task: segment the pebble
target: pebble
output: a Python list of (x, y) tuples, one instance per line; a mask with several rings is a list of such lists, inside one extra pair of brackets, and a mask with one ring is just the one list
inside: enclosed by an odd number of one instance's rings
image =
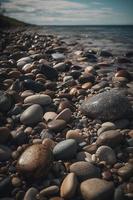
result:
[(97, 178), (91, 178), (93, 179), (89, 179), (81, 183), (80, 187), (81, 193), (84, 199), (85, 200), (104, 200), (111, 199), (113, 198), (114, 190), (114, 186), (112, 182), (108, 182), (108, 181)]
[(6, 93), (2, 91), (0, 91), (0, 112), (8, 112), (10, 109), (12, 105), (11, 97)]
[(77, 152), (76, 160), (79, 161), (83, 161), (92, 162), (92, 155), (91, 154), (87, 152), (82, 151), (78, 153)]
[(116, 90), (112, 89), (112, 90), (98, 94), (84, 101), (80, 108), (82, 112), (86, 115), (91, 118), (96, 118), (100, 119), (104, 121), (111, 120), (111, 121), (122, 118), (123, 117), (131, 112), (131, 107), (128, 100), (125, 95), (120, 92)]
[(51, 121), (55, 119), (57, 115), (55, 112), (46, 112), (43, 117), (46, 122)]
[(11, 136), (10, 131), (7, 127), (0, 127), (0, 144), (3, 144), (7, 142), (7, 140), (8, 142), (10, 138), (11, 140)]
[(96, 158), (97, 157), (99, 162), (104, 161), (105, 161), (107, 165), (114, 165), (115, 164), (117, 160), (116, 159), (115, 153), (114, 153), (113, 149), (107, 146), (100, 146), (97, 150), (95, 156), (96, 154)]
[(38, 194), (38, 190), (36, 188), (32, 187), (28, 189), (24, 197), (24, 200), (36, 200), (36, 195)]
[(71, 130), (67, 131), (66, 135), (66, 139), (75, 139), (77, 143), (80, 143), (84, 141), (84, 139), (80, 132), (80, 129), (74, 129), (76, 130)]
[(129, 124), (129, 120), (125, 119), (120, 119), (122, 120), (118, 120), (114, 122), (117, 129), (123, 129), (127, 128)]
[(52, 58), (55, 60), (64, 60), (65, 59), (65, 55), (57, 52), (57, 53), (52, 54)]
[(17, 163), (17, 169), (23, 174), (28, 177), (34, 178), (38, 178), (42, 176), (47, 175), (48, 172), (50, 168), (52, 161), (52, 153), (49, 148), (48, 150), (43, 144), (34, 144), (30, 146), (22, 153), (22, 154), (19, 159)]
[(65, 199), (69, 199), (73, 198), (74, 194), (75, 195), (78, 184), (78, 181), (76, 175), (73, 173), (69, 173), (64, 179), (61, 185), (60, 190), (60, 196)]
[(59, 187), (57, 185), (54, 185), (47, 187), (44, 189), (43, 189), (39, 192), (39, 196), (42, 197), (49, 197), (55, 195), (59, 192)]
[(59, 119), (51, 121), (48, 123), (48, 126), (49, 130), (56, 131), (56, 132), (60, 131), (66, 127), (66, 121), (65, 121), (62, 119)]
[(63, 62), (59, 62), (61, 63), (58, 63), (52, 67), (58, 71), (64, 71), (66, 67), (65, 63)]
[(58, 74), (57, 70), (52, 67), (51, 67), (47, 65), (41, 64), (39, 67), (40, 72), (45, 75), (48, 80), (57, 80), (58, 76)]
[(115, 147), (120, 144), (123, 139), (123, 135), (121, 134), (122, 133), (116, 130), (109, 130), (111, 131), (106, 131), (100, 134), (96, 141), (96, 143), (98, 146), (105, 145), (112, 147)]
[(11, 156), (12, 152), (11, 149), (6, 146), (2, 145), (0, 145), (0, 162), (4, 162), (9, 160), (10, 158), (11, 160)]
[(50, 96), (42, 94), (34, 94), (36, 95), (32, 95), (28, 97), (27, 97), (24, 99), (24, 103), (26, 104), (30, 103), (28, 104), (38, 104), (44, 106), (45, 106), (51, 103), (52, 100)]
[(60, 112), (56, 117), (55, 120), (57, 120), (61, 119), (67, 122), (70, 120), (72, 113), (70, 109), (68, 108), (66, 108)]
[(37, 104), (34, 104), (32, 105), (25, 110), (21, 115), (20, 119), (21, 123), (25, 124), (26, 125), (30, 125), (35, 124), (42, 120), (43, 116), (43, 111), (41, 106)]
[(125, 166), (122, 167), (118, 169), (118, 172), (117, 172), (119, 176), (120, 176), (124, 179), (126, 179), (130, 178), (133, 174), (133, 165), (129, 163), (126, 163)]
[(65, 140), (60, 142), (54, 147), (53, 152), (54, 158), (57, 160), (67, 160), (71, 159), (70, 160), (76, 155), (77, 149), (77, 144), (75, 140), (73, 139), (67, 139)]
[(77, 162), (73, 163), (70, 167), (70, 172), (71, 172), (75, 173), (80, 181), (86, 180), (87, 179), (96, 177), (100, 177), (100, 172), (99, 168), (98, 168), (92, 164), (88, 162), (82, 161)]

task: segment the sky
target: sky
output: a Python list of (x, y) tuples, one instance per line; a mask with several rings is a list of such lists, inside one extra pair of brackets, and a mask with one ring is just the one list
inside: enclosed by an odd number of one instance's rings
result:
[(6, 15), (7, 15), (25, 22), (33, 24), (44, 25), (110, 25), (133, 24), (133, 0), (0, 0), (2, 3), (2, 7), (6, 8)]

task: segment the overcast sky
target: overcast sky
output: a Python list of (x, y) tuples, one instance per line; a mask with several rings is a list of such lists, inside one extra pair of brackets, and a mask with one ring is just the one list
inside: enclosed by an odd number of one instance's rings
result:
[(0, 1), (7, 12), (6, 15), (10, 16), (28, 23), (43, 25), (85, 25), (116, 24), (133, 24), (133, 0), (0, 0)]

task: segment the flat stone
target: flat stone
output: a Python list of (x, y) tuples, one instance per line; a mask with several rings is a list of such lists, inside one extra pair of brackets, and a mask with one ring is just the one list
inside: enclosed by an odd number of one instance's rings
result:
[(100, 134), (96, 141), (96, 143), (98, 146), (105, 145), (112, 147), (115, 147), (120, 144), (120, 143), (123, 139), (123, 136), (119, 131), (115, 130), (109, 130), (111, 131), (106, 131)]
[(28, 63), (32, 62), (32, 61), (31, 57), (24, 57), (20, 58), (17, 62), (22, 62), (22, 61), (26, 63)]
[(111, 199), (113, 198), (114, 190), (114, 186), (112, 182), (109, 182), (102, 179), (97, 178), (94, 178), (87, 180), (81, 183), (80, 187), (81, 193), (84, 199), (85, 200), (104, 200)]
[(58, 74), (57, 70), (52, 67), (49, 66), (44, 64), (41, 64), (39, 67), (40, 72), (45, 75), (47, 79), (52, 80), (57, 80), (58, 78)]
[(58, 71), (64, 71), (66, 67), (66, 64), (63, 62), (59, 62), (61, 63), (58, 63), (52, 67)]
[(10, 130), (6, 127), (0, 127), (0, 144), (4, 144), (5, 143), (10, 139), (11, 139), (11, 137)]
[(65, 55), (61, 53), (53, 53), (52, 56), (53, 59), (56, 60), (64, 60), (65, 59)]
[(11, 159), (11, 155), (12, 153), (11, 149), (10, 149), (7, 147), (3, 145), (0, 145), (0, 162), (9, 161), (7, 160)]
[(38, 194), (38, 190), (36, 188), (32, 187), (28, 189), (24, 197), (24, 200), (36, 200), (36, 195)]
[(56, 131), (58, 131), (56, 132), (60, 131), (66, 127), (66, 122), (62, 119), (56, 119), (58, 120), (54, 120), (48, 123), (48, 126), (49, 130)]
[(60, 196), (65, 199), (69, 199), (73, 197), (75, 194), (77, 188), (78, 182), (76, 175), (73, 173), (69, 173), (64, 179), (61, 185), (60, 190)]
[(133, 174), (133, 165), (129, 163), (126, 164), (126, 165), (120, 168), (119, 168), (117, 172), (119, 176), (120, 176), (124, 179), (126, 179), (130, 178)]
[(21, 123), (25, 124), (26, 125), (31, 125), (37, 123), (42, 120), (43, 116), (43, 110), (41, 106), (37, 104), (33, 104), (35, 105), (32, 105), (25, 110), (21, 115), (20, 119)]
[(87, 179), (96, 177), (100, 177), (100, 172), (99, 168), (98, 168), (92, 164), (88, 162), (82, 161), (77, 162), (73, 163), (70, 167), (70, 172), (71, 172), (75, 173), (80, 181), (86, 180)]
[(36, 95), (32, 95), (28, 97), (27, 96), (24, 100), (24, 103), (34, 104), (38, 104), (44, 106), (50, 104), (52, 100), (50, 96), (43, 94), (34, 94)]
[(72, 113), (70, 109), (68, 108), (66, 108), (60, 112), (56, 117), (55, 120), (61, 119), (67, 122), (70, 120)]
[(95, 156), (96, 154), (96, 158), (97, 156), (99, 163), (101, 161), (105, 161), (107, 165), (111, 165), (115, 164), (117, 160), (116, 159), (115, 153), (114, 153), (113, 149), (107, 146), (100, 146), (97, 150)]
[(121, 92), (117, 90), (113, 89), (112, 90), (98, 94), (84, 101), (80, 108), (83, 113), (84, 114), (91, 118), (97, 118), (104, 121), (111, 120), (111, 121), (116, 120), (128, 115), (131, 110), (131, 106), (126, 96)]
[(44, 145), (42, 144), (34, 144), (30, 146), (21, 154), (21, 155), (17, 163), (17, 168), (19, 172), (28, 177), (38, 178), (42, 176), (47, 175), (48, 172), (51, 166), (52, 160), (52, 154), (51, 150)]
[(53, 150), (54, 158), (57, 160), (70, 160), (76, 155), (77, 149), (77, 144), (75, 140), (73, 139), (68, 139), (63, 141), (62, 141), (57, 144), (54, 148)]
[(54, 120), (57, 115), (55, 112), (46, 112), (43, 117), (44, 118), (46, 122)]

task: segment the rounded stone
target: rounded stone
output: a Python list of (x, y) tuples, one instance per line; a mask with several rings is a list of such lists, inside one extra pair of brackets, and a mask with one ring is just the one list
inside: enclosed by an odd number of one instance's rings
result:
[(131, 111), (131, 107), (129, 102), (127, 98), (122, 92), (112, 89), (112, 90), (101, 93), (94, 96), (84, 101), (80, 108), (83, 113), (84, 114), (91, 118), (96, 118), (100, 119), (104, 121), (111, 120), (111, 121), (122, 118), (125, 116), (127, 116)]
[(38, 190), (36, 188), (32, 187), (28, 189), (24, 197), (24, 200), (36, 200), (36, 196), (38, 192)]
[(111, 199), (113, 198), (114, 190), (114, 186), (112, 182), (108, 182), (108, 181), (97, 178), (94, 178), (87, 180), (81, 183), (80, 187), (81, 193), (84, 199), (85, 200), (104, 200)]
[(30, 96), (25, 98), (24, 103), (25, 103), (28, 104), (26, 103), (33, 104), (38, 104), (44, 106), (50, 104), (52, 100), (50, 96), (43, 94), (34, 94), (36, 95), (32, 95)]
[(0, 127), (0, 144), (2, 144), (8, 141), (11, 137), (10, 130), (6, 127)]
[(8, 161), (11, 157), (12, 152), (11, 151), (9, 148), (3, 145), (0, 145), (0, 162)]
[(71, 130), (67, 131), (66, 135), (66, 139), (74, 139), (78, 142), (76, 143), (80, 143), (84, 141), (84, 139), (82, 135), (81, 134), (79, 129), (74, 129), (76, 130)]
[(83, 161), (92, 162), (92, 155), (90, 153), (83, 151), (82, 151), (78, 153), (76, 157), (77, 161)]
[(2, 91), (0, 91), (0, 112), (8, 112), (10, 109), (12, 105), (11, 97), (9, 95)]
[(82, 161), (77, 162), (73, 163), (70, 167), (70, 172), (71, 172), (75, 173), (80, 181), (81, 181), (91, 178), (100, 177), (100, 172), (99, 168), (98, 168), (92, 164), (88, 162)]
[(68, 108), (67, 108), (63, 110), (56, 116), (57, 117), (54, 119), (58, 120), (56, 119), (61, 119), (67, 122), (70, 120), (72, 113), (70, 109)]
[(32, 105), (25, 110), (21, 115), (20, 119), (21, 123), (26, 124), (24, 125), (29, 125), (37, 123), (42, 120), (43, 114), (43, 110), (41, 106), (37, 104), (33, 104), (35, 105)]
[(57, 115), (55, 112), (46, 112), (43, 117), (44, 118), (46, 122), (54, 120)]
[(67, 160), (71, 159), (76, 155), (77, 149), (77, 144), (75, 140), (73, 139), (69, 139), (62, 141), (57, 144), (54, 148), (53, 150), (54, 158), (57, 160)]
[(32, 176), (30, 177), (38, 178), (42, 176), (47, 175), (48, 172), (52, 162), (52, 153), (50, 149), (46, 147), (42, 144), (33, 144), (24, 151), (20, 157), (17, 163), (17, 167), (18, 171), (19, 171), (26, 176), (28, 177)]
[(101, 161), (105, 161), (107, 165), (111, 165), (115, 164), (117, 160), (116, 159), (115, 153), (114, 153), (113, 149), (107, 146), (100, 146), (97, 150), (95, 156), (96, 154), (96, 158), (97, 156), (99, 163)]
[(98, 146), (104, 145), (112, 147), (114, 147), (120, 144), (120, 143), (123, 139), (123, 135), (121, 134), (122, 133), (116, 130), (109, 130), (111, 131), (106, 131), (100, 134), (101, 135), (97, 138), (96, 143)]
[(60, 196), (65, 199), (69, 199), (73, 197), (75, 194), (77, 188), (78, 182), (76, 175), (73, 173), (69, 173), (64, 179), (61, 185), (60, 190)]
[(129, 163), (126, 164), (126, 165), (118, 169), (118, 172), (117, 172), (119, 176), (120, 176), (124, 179), (126, 179), (130, 178), (133, 174), (133, 165)]
[(58, 193), (59, 191), (59, 187), (57, 185), (53, 185), (53, 186), (46, 187), (46, 188), (41, 190), (39, 194), (40, 197), (45, 197), (48, 196), (46, 197), (52, 196)]
[(66, 127), (66, 122), (65, 121), (61, 119), (56, 119), (58, 120), (54, 120), (48, 123), (48, 126), (49, 130), (55, 131), (59, 132), (57, 131), (60, 131)]

